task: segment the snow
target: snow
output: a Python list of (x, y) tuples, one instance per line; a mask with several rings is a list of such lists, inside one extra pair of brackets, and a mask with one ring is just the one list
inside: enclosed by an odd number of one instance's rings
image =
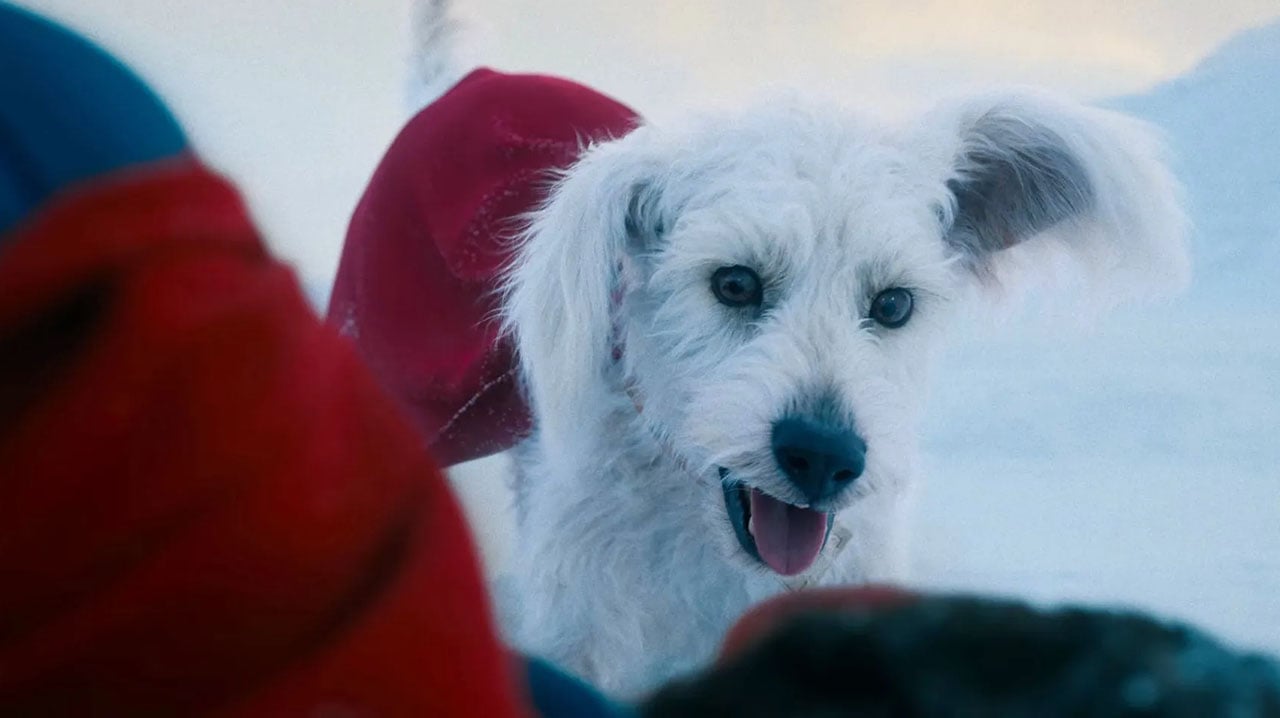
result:
[(1197, 277), (1190, 292), (1174, 304), (1122, 312), (1083, 337), (1031, 318), (959, 341), (940, 372), (924, 440), (930, 479), (922, 494), (916, 521), (917, 577), (926, 586), (998, 593), (1048, 603), (1067, 601), (1136, 607), (1199, 624), (1237, 645), (1280, 653), (1280, 371), (1280, 295), (1275, 288), (1280, 266), (1280, 22), (1241, 34), (1185, 76), (1142, 95), (1118, 99), (1110, 104), (1157, 123), (1167, 131), (1196, 225), (1193, 240)]
[(917, 577), (926, 586), (998, 593), (1052, 603), (1068, 600), (1136, 607), (1191, 621), (1241, 645), (1280, 651), (1280, 446), (1271, 436), (1280, 424), (1280, 334), (1274, 312), (1219, 323), (1212, 309), (1164, 314), (1142, 312), (1110, 323), (1088, 339), (1034, 335), (966, 341), (946, 364), (925, 435), (927, 475), (916, 518)]

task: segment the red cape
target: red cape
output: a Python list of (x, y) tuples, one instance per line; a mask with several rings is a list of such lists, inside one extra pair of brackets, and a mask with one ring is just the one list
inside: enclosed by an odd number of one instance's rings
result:
[(570, 81), (538, 75), (508, 75), (484, 69), (475, 71), (409, 122), (383, 158), (354, 214), (330, 302), (329, 321), (354, 340), (379, 380), (407, 406), (437, 459), (447, 465), (508, 449), (529, 430), (530, 417), (517, 383), (514, 354), (510, 341), (500, 337), (495, 317), (501, 273), (507, 265), (520, 219), (543, 201), (554, 170), (569, 167), (587, 143), (623, 136), (638, 123), (635, 113), (618, 102)]

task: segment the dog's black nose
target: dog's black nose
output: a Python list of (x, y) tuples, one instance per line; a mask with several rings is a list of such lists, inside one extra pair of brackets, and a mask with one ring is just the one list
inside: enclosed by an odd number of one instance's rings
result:
[(804, 494), (811, 504), (819, 503), (836, 495), (861, 475), (865, 467), (866, 443), (850, 429), (802, 417), (787, 417), (775, 423), (772, 432), (772, 447), (777, 463), (785, 475)]

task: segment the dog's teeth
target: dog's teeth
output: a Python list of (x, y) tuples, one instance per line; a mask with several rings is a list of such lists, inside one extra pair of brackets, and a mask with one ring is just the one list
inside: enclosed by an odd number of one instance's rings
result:
[(747, 527), (748, 533), (754, 537), (754, 517), (748, 517)]

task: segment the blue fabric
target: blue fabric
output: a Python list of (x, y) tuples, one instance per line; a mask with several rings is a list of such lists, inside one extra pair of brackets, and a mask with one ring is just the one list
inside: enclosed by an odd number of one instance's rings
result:
[(0, 243), (12, 227), (60, 191), (76, 183), (132, 165), (178, 155), (188, 144), (181, 128), (158, 98), (129, 70), (98, 47), (59, 26), (0, 0)]
[(543, 660), (531, 658), (526, 661), (528, 683), (534, 708), (540, 718), (632, 718), (635, 714), (629, 709), (613, 703), (585, 683), (564, 673)]

